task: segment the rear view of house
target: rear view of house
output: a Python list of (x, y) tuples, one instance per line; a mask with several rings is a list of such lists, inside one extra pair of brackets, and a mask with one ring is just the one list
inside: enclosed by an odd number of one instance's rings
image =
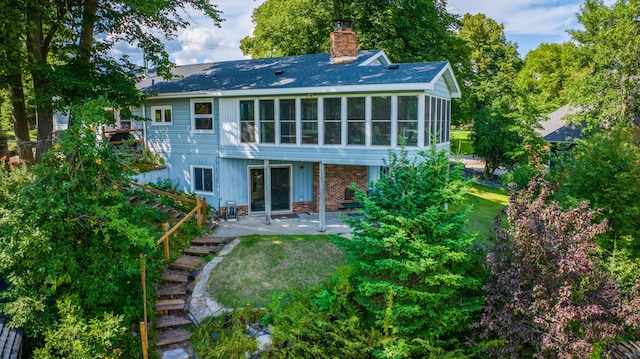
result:
[(442, 62), (392, 64), (383, 51), (356, 51), (355, 33), (346, 27), (332, 32), (332, 53), (190, 65), (174, 68), (176, 78), (166, 81), (152, 73), (139, 84), (139, 88), (152, 96), (135, 113), (150, 120), (132, 125), (144, 128), (144, 142), (150, 150), (161, 155), (166, 162), (166, 169), (145, 174), (143, 180), (154, 182), (159, 178), (169, 179), (181, 189), (207, 197), (208, 203), (224, 212), (227, 201), (234, 201), (239, 215), (276, 212), (333, 211), (340, 209), (352, 182), (365, 191), (368, 181), (378, 177), (390, 149), (406, 148), (411, 157), (430, 146), (448, 149), (451, 118), (451, 99), (461, 95), (450, 63)]

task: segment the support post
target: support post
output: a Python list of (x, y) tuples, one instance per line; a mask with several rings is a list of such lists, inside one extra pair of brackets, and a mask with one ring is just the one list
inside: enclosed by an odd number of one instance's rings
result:
[(206, 226), (208, 225), (207, 220), (207, 204), (206, 197), (203, 197), (202, 200), (202, 222), (204, 226)]
[(264, 183), (265, 205), (265, 223), (269, 226), (271, 223), (271, 205), (272, 201), (271, 192), (271, 168), (268, 160), (264, 160)]
[(202, 205), (201, 198), (200, 196), (196, 196), (196, 205), (198, 209), (196, 216), (197, 218), (197, 225), (198, 229), (201, 229), (202, 225)]
[(326, 232), (326, 224), (325, 191), (325, 167), (323, 162), (320, 162), (319, 165), (319, 222), (319, 232)]
[[(169, 250), (169, 237), (166, 237), (164, 241), (164, 249), (165, 259), (169, 259), (170, 255)], [(163, 225), (163, 229), (165, 232), (166, 233), (169, 231), (170, 227), (169, 223), (164, 223)]]
[(144, 254), (140, 254), (141, 268), (141, 277), (143, 297), (143, 307), (144, 313), (143, 315), (144, 321), (140, 323), (140, 328), (141, 340), (143, 359), (148, 359), (148, 335), (147, 326), (148, 320), (147, 315), (147, 311), (146, 272), (146, 266)]

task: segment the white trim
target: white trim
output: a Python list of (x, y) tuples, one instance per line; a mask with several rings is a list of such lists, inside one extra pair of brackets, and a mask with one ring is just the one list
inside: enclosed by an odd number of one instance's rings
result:
[(360, 64), (357, 66), (371, 66), (372, 63), (377, 60), (382, 59), (383, 64), (380, 65), (383, 66), (391, 64), (391, 62), (384, 51), (379, 51), (368, 59), (364, 61)]
[[(215, 107), (214, 109), (215, 104), (213, 98), (190, 98), (190, 107), (191, 129), (191, 133), (215, 133)], [(196, 103), (211, 103), (211, 115), (210, 113), (211, 121), (211, 129), (196, 129), (196, 118), (206, 118), (210, 116), (206, 115), (200, 114), (195, 114), (195, 110), (194, 105)]]
[[(215, 190), (214, 170), (213, 166), (209, 165), (203, 165), (191, 164), (190, 166), (191, 186), (191, 192), (198, 194), (209, 195), (213, 195)], [(195, 185), (196, 182), (195, 177), (195, 168), (205, 169), (209, 169), (212, 171), (211, 176), (211, 191), (196, 190)]]
[[(451, 78), (455, 91), (453, 91), (449, 87), (450, 93), (450, 98), (461, 98), (461, 91), (458, 83), (454, 75), (451, 65), (448, 62), (443, 69), (434, 77), (431, 83), (431, 89), (435, 88), (434, 87), (436, 82), (442, 77), (444, 77), (445, 73), (448, 73)], [(449, 83), (445, 77), (445, 81), (448, 85)]]
[[(153, 126), (172, 126), (173, 124), (173, 119), (174, 115), (172, 107), (172, 105), (161, 105), (159, 106), (150, 106), (150, 118), (152, 127)], [(158, 110), (162, 110), (161, 114), (162, 122), (156, 122), (155, 115), (155, 111), (157, 111)], [(165, 110), (168, 110), (167, 109), (171, 111), (171, 121), (166, 121), (165, 114)]]

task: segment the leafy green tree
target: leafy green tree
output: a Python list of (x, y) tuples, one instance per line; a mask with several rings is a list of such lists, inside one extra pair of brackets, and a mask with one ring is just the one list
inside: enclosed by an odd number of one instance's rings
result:
[(611, 231), (600, 239), (599, 243), (605, 253), (610, 254), (616, 250), (627, 249), (634, 258), (640, 257), (640, 204), (638, 200), (640, 196), (640, 147), (633, 141), (632, 130), (628, 128), (616, 128), (610, 131), (599, 133), (579, 142), (578, 146), (557, 167), (555, 177), (557, 181), (565, 202), (570, 203), (576, 200), (580, 201), (585, 200), (590, 202), (593, 208), (602, 208), (602, 215), (608, 220)]
[(24, 107), (23, 88), (27, 78), (32, 79), (38, 122), (37, 148), (36, 157), (40, 160), (51, 144), (50, 137), (53, 130), (53, 111), (58, 110), (68, 110), (69, 106), (100, 97), (104, 97), (126, 112), (127, 106), (140, 103), (141, 96), (134, 86), (143, 70), (125, 55), (117, 59), (111, 57), (109, 52), (118, 42), (127, 42), (141, 49), (149, 63), (163, 76), (170, 76), (171, 61), (160, 38), (171, 38), (180, 29), (189, 25), (180, 11), (189, 8), (204, 12), (218, 27), (221, 20), (217, 8), (207, 0), (191, 0), (185, 1), (165, 0), (152, 2), (89, 0), (79, 2), (10, 0), (0, 5), (0, 13), (7, 21), (4, 27), (5, 36), (0, 36), (0, 55), (4, 66), (0, 66), (0, 87), (11, 88), (16, 130), (24, 130), (27, 118)]
[(151, 257), (159, 257), (159, 250), (155, 247), (154, 228), (145, 220), (154, 214), (144, 207), (127, 206), (123, 189), (129, 186), (129, 178), (123, 170), (123, 164), (105, 141), (98, 141), (95, 135), (96, 126), (107, 122), (103, 108), (110, 105), (103, 101), (93, 101), (82, 106), (74, 108), (75, 120), (62, 138), (23, 181), (10, 181), (15, 187), (0, 191), (0, 196), (10, 201), (0, 203), (0, 271), (4, 274), (9, 287), (3, 294), (3, 312), (11, 317), (14, 324), (23, 328), (32, 337), (41, 339), (47, 328), (53, 328), (62, 318), (57, 303), (62, 299), (73, 298), (72, 304), (78, 307), (86, 318), (101, 318), (105, 312), (124, 316), (125, 324), (137, 322), (142, 314), (139, 253), (147, 253)]
[(464, 230), (469, 209), (460, 205), (468, 183), (461, 177), (460, 168), (451, 168), (446, 153), (433, 149), (417, 158), (409, 160), (406, 151), (392, 152), (387, 162), (388, 172), (381, 175), (380, 179), (372, 183), (368, 194), (358, 193), (355, 197), (365, 205), (359, 216), (350, 217), (347, 221), (353, 230), (353, 239), (342, 244), (355, 271), (353, 276), (354, 298), (357, 304), (363, 308), (363, 321), (386, 334), (393, 333), (397, 334), (397, 343), (384, 349), (391, 350), (397, 344), (402, 344), (403, 353), (411, 357), (427, 355), (442, 355), (448, 351), (453, 355), (463, 356), (471, 349), (465, 345), (465, 337), (481, 306), (480, 292), (482, 272), (478, 253), (474, 251), (475, 237)]
[(275, 0), (267, 0), (254, 11), (252, 19), (255, 25), (254, 33), (240, 42), (244, 54), (257, 58), (271, 56), (282, 56), (329, 52), (329, 33), (334, 30), (333, 21), (336, 17), (352, 20), (358, 36), (359, 49), (384, 49), (393, 62), (406, 62), (448, 60), (455, 65), (461, 61), (463, 44), (453, 33), (457, 20), (456, 16), (448, 13), (443, 2), (431, 0), (405, 0), (391, 2), (387, 0), (365, 1), (320, 1), (298, 0), (291, 1)]
[(554, 43), (544, 43), (527, 53), (523, 66), (517, 76), (517, 85), (531, 97), (536, 97), (542, 108), (543, 112), (548, 113), (553, 111), (567, 103), (566, 89), (570, 82), (581, 77), (585, 71), (578, 55), (576, 45), (570, 42), (560, 44)]
[(598, 260), (595, 239), (607, 230), (606, 221), (593, 221), (597, 215), (585, 202), (564, 210), (559, 203), (551, 199), (554, 195), (549, 183), (538, 180), (532, 182), (528, 188), (512, 193), (506, 212), (506, 225), (498, 218), (495, 226), (496, 238), (494, 248), (487, 258), (490, 274), (488, 282), (485, 287), (485, 306), (480, 324), (486, 330), (487, 338), (484, 346), (492, 358), (593, 358), (603, 346), (618, 338), (627, 329), (638, 326), (634, 319), (639, 308), (636, 300), (626, 300), (620, 291), (614, 278), (605, 272)]
[(636, 95), (640, 90), (640, 83), (637, 78), (640, 71), (640, 26), (638, 19), (640, 12), (640, 2), (636, 0), (617, 0), (609, 7), (603, 0), (586, 0), (577, 16), (583, 29), (569, 32), (577, 44), (581, 61), (585, 62), (588, 72), (580, 80), (573, 82), (568, 91), (568, 98), (574, 107), (581, 108), (582, 112), (575, 116), (574, 122), (586, 124), (588, 130), (615, 125), (629, 126), (637, 129), (639, 124), (637, 115), (640, 111), (640, 97)]

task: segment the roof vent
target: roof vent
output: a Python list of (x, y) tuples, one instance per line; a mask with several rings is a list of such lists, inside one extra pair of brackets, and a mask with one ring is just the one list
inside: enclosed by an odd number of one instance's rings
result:
[(208, 71), (207, 70), (206, 75), (211, 77), (214, 76), (216, 71), (214, 70), (216, 69), (212, 69)]
[(284, 74), (284, 70), (276, 70), (274, 73), (274, 75), (279, 76)]
[(393, 70), (398, 69), (399, 67), (399, 65), (397, 64), (390, 64), (388, 67), (388, 69)]

